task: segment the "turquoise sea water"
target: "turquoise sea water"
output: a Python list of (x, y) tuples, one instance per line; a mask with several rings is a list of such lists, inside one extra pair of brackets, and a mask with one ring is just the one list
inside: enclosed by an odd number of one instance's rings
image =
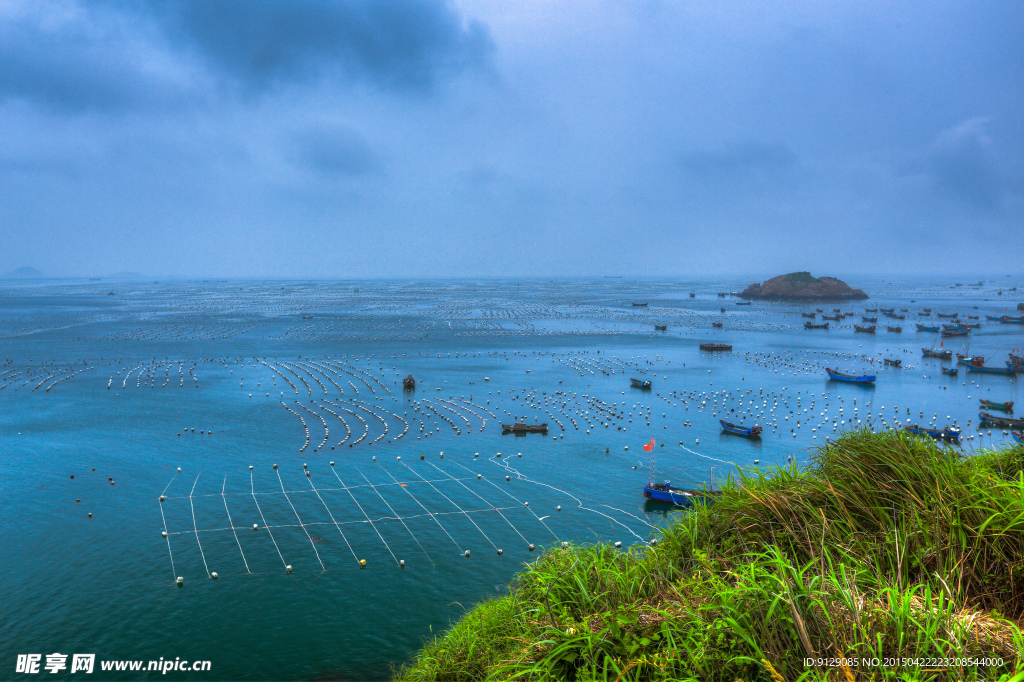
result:
[[(805, 462), (813, 446), (850, 424), (955, 423), (965, 428), (964, 450), (1008, 440), (1000, 429), (977, 430), (978, 397), (1023, 402), (1019, 376), (939, 373), (940, 361), (921, 357), (921, 348), (941, 344), (936, 334), (915, 332), (923, 308), (981, 317), (968, 351), (998, 366), (1024, 344), (1024, 326), (987, 321), (985, 315), (1015, 314), (1021, 282), (1004, 277), (975, 287), (940, 281), (857, 281), (873, 298), (837, 307), (857, 313), (827, 331), (805, 331), (800, 313), (816, 306), (783, 303), (741, 305), (716, 293), (739, 290), (746, 282), (596, 280), (444, 282), (201, 282), (53, 281), (0, 284), (0, 638), (0, 679), (32, 679), (14, 672), (18, 654), (95, 653), (98, 660), (210, 660), (210, 672), (101, 672), (92, 679), (379, 680), (477, 601), (503, 593), (514, 571), (556, 541), (645, 543), (672, 510), (644, 505), (642, 490), (653, 462), (641, 446), (654, 438), (654, 478), (687, 487), (723, 481), (735, 468)], [(852, 331), (867, 307), (907, 309), (903, 322), (881, 318), (874, 336)], [(502, 436), (499, 424), (517, 419), (549, 423), (548, 435)], [(760, 441), (721, 434), (718, 418), (766, 427)], [(827, 381), (825, 367), (879, 376), (871, 388)], [(731, 343), (730, 353), (701, 352), (703, 341)], [(649, 392), (629, 388), (633, 375), (653, 382)], [(403, 392), (400, 380), (411, 373), (418, 381), (415, 392)], [(945, 339), (945, 347), (963, 352), (964, 339)], [(902, 368), (881, 366), (882, 358), (899, 358)], [(901, 334), (884, 332), (886, 322), (904, 327)]]

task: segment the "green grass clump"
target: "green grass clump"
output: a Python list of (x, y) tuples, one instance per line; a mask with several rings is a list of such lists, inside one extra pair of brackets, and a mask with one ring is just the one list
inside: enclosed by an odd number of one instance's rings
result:
[[(903, 432), (873, 434), (866, 430), (847, 435), (817, 451), (810, 466), (741, 472), (728, 484), (715, 505), (677, 516), (654, 546), (622, 551), (606, 545), (550, 549), (515, 578), (509, 596), (485, 602), (469, 612), (447, 633), (428, 643), (411, 665), (397, 673), (400, 681), (553, 680), (889, 680), (1023, 680), (1024, 624), (1024, 447), (991, 450), (970, 457)], [(900, 661), (909, 658), (994, 659), (1002, 663), (949, 666)], [(818, 668), (804, 661), (819, 658), (857, 659), (859, 663)]]

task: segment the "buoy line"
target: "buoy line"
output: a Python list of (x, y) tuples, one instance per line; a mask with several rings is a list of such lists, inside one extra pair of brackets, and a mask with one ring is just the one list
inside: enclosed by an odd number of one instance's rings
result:
[[(557, 534), (544, 522), (542, 518), (537, 516), (536, 512), (530, 507), (525, 507), (524, 503), (509, 492), (496, 484), (487, 477), (480, 476), (482, 479), (509, 497), (518, 504), (516, 508), (523, 507), (529, 510), (532, 515), (548, 530), (557, 541), (561, 541)], [(452, 463), (472, 473), (472, 471), (457, 461), (452, 460)]]
[(375, 491), (394, 516), (394, 518), (398, 519), (426, 556), (432, 565), (433, 567), (435, 564), (418, 539), (407, 525), (404, 518), (401, 517), (391, 506), (386, 499), (360, 470), (360, 475), (366, 480), (368, 485)]
[(279, 469), (275, 468), (274, 470), (278, 477), (281, 488), (286, 500), (291, 508), (304, 532), (307, 536), (321, 566), (324, 571), (327, 568), (324, 566), (314, 542), (305, 527), (297, 511), (291, 501), (284, 488)]
[(401, 566), (399, 559), (395, 556), (387, 542), (386, 542), (376, 526), (348, 488), (337, 473), (337, 472), (332, 466), (331, 471), (350, 495), (350, 497), (363, 514), (366, 519), (374, 530), (397, 564)]
[[(495, 550), (499, 549), (487, 535), (472, 518), (468, 513), (446, 495), (436, 488), (433, 484), (428, 482), (430, 486), (450, 503), (469, 520), (492, 546)], [(425, 481), (427, 480), (407, 465), (405, 465), (407, 469)]]
[(267, 523), (254, 491), (254, 487), (252, 469), (250, 470), (251, 493), (260, 515), (263, 526), (267, 531), (284, 566), (287, 568), (287, 564), (283, 558), (276, 540), (273, 535), (270, 527)]
[(196, 523), (192, 494), (198, 481), (198, 479), (202, 472), (199, 473), (196, 478), (189, 497), (196, 538), (206, 570), (206, 573), (209, 578), (210, 572), (205, 558), (205, 554), (202, 548), (199, 538), (199, 532)]
[[(643, 543), (647, 541), (639, 535), (625, 524), (602, 512), (585, 507), (577, 497), (566, 491), (557, 488), (548, 484), (535, 481), (526, 477), (505, 462), (492, 459), (488, 459), (491, 463), (495, 464), (516, 475), (518, 480), (522, 480), (546, 487), (570, 497), (576, 501), (579, 508), (597, 514), (606, 518), (616, 524), (621, 526)], [(653, 528), (655, 527), (650, 524), (646, 524)]]
[[(167, 545), (172, 566), (172, 575), (176, 577), (177, 576), (170, 544), (170, 535), (163, 509), (162, 500), (159, 504), (162, 519), (164, 527), (164, 535)], [(171, 485), (169, 481), (168, 486)], [(172, 481), (174, 480), (172, 476)]]
[(310, 476), (305, 478), (327, 511), (333, 524), (337, 529), (352, 554), (358, 566), (359, 560), (354, 550), (341, 529), (340, 525), (333, 516), (333, 514), (313, 483)]
[[(429, 464), (440, 472), (449, 476), (450, 480), (456, 481), (464, 488), (473, 494), (486, 504), (490, 504), (484, 497), (472, 490), (461, 481), (442, 470), (431, 462), (427, 462)], [(493, 507), (494, 509), (509, 525), (521, 538), (525, 543), (530, 544), (528, 540), (522, 534), (497, 507)]]
[(239, 541), (226, 500), (225, 490), (226, 486), (226, 474), (222, 486), (222, 491), (221, 495), (224, 503), (225, 510), (227, 514), (236, 542), (237, 543), (246, 568), (246, 573), (251, 573), (250, 569)]
[[(464, 551), (455, 540), (445, 527), (440, 522), (436, 517), (434, 513), (427, 509), (413, 493), (409, 490), (407, 486), (403, 486), (389, 471), (377, 462), (378, 466), (390, 476), (395, 484), (399, 486), (403, 490), (429, 515), (441, 529), (453, 542), (460, 552)], [(410, 519), (415, 517), (406, 517)]]

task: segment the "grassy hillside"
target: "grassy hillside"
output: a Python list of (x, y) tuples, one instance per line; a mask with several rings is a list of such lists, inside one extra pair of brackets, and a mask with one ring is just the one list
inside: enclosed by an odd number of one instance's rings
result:
[[(517, 576), (508, 596), (479, 604), (443, 635), (426, 644), (412, 665), (395, 674), (400, 681), (551, 680), (861, 680), (906, 679), (1023, 680), (1024, 624), (1024, 447), (991, 451), (970, 456), (900, 432), (875, 433), (853, 432), (817, 452), (810, 467), (775, 469), (733, 481), (715, 506), (680, 515), (657, 539), (657, 545), (625, 551), (605, 545), (551, 549)], [(908, 658), (996, 659), (988, 665), (903, 661)], [(857, 658), (816, 667), (804, 659)]]

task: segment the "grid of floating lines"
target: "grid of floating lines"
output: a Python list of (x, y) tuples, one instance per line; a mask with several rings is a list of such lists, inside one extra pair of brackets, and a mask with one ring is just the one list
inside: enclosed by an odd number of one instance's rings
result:
[(190, 474), (178, 469), (159, 497), (159, 512), (173, 576), (182, 585), (184, 574), (202, 566), (205, 577), (301, 572), (305, 573), (384, 566), (401, 568), (431, 566), (453, 557), (527, 555), (539, 547), (565, 543), (566, 527), (593, 537), (621, 537), (632, 543), (643, 542), (653, 526), (640, 515), (590, 501), (521, 473), (522, 455), (456, 456), (442, 454), (384, 461), (369, 457), (365, 468), (327, 463), (250, 466), (237, 477)]

